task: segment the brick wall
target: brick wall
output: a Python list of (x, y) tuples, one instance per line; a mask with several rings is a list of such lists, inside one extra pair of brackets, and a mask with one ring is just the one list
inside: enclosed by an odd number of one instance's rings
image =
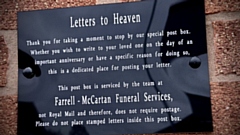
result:
[[(240, 132), (240, 114), (239, 116), (240, 108), (240, 0), (205, 0), (205, 7), (207, 31), (208, 52), (209, 60), (210, 81), (211, 87), (213, 119), (214, 123), (214, 133), (196, 133), (196, 135), (238, 135)], [(22, 1), (14, 0), (0, 0), (0, 135), (16, 135), (17, 122), (17, 25), (16, 23), (17, 19), (16, 15), (17, 11), (24, 11), (40, 9), (48, 9), (79, 6), (100, 4), (122, 2), (137, 1), (135, 0), (20, 0)], [(185, 133), (183, 134), (167, 134), (170, 135), (191, 135)]]

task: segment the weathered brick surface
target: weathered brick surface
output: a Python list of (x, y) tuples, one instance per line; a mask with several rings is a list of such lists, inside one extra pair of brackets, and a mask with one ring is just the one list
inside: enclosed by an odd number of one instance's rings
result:
[(16, 16), (18, 9), (17, 2), (14, 0), (1, 0), (0, 3), (0, 30), (2, 29), (6, 30), (7, 29), (16, 29), (16, 22), (17, 18)]
[(3, 135), (16, 135), (17, 133), (17, 96), (1, 96), (0, 99), (0, 134)]
[(240, 1), (238, 0), (205, 0), (205, 10), (206, 14), (217, 13), (217, 12), (230, 11), (239, 11), (240, 9)]
[(239, 98), (240, 92), (240, 82), (221, 82), (217, 83), (211, 83), (212, 109), (214, 125), (214, 134), (217, 135), (239, 135), (240, 131), (240, 114), (239, 116), (240, 108), (240, 96)]
[(96, 0), (22, 0), (24, 1), (19, 1), (19, 11), (25, 11), (34, 10), (51, 9), (57, 8), (74, 7), (79, 6), (94, 5), (96, 4)]
[(7, 80), (6, 74), (8, 67), (8, 61), (7, 63), (8, 59), (8, 49), (6, 44), (4, 40), (4, 37), (2, 36), (0, 36), (0, 87), (5, 86), (6, 86)]
[(94, 5), (96, 4), (96, 0), (16, 0), (1, 0), (0, 3), (0, 30), (10, 30), (17, 29), (17, 11), (26, 11), (33, 10), (52, 9), (57, 8), (74, 7), (79, 6)]
[(214, 34), (214, 41), (216, 56), (216, 73), (217, 75), (222, 74), (233, 74), (240, 75), (240, 28), (240, 20), (234, 20), (232, 21), (217, 21), (213, 22)]

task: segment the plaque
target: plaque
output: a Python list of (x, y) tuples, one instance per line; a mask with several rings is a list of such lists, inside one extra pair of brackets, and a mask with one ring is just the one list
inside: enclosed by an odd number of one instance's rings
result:
[(209, 80), (204, 5), (204, 0), (174, 0), (170, 1), (158, 0), (148, 0), (139, 2), (68, 8), (22, 12), (18, 12), (18, 131), (18, 135), (108, 135), (131, 134), (164, 133), (189, 132), (209, 132), (213, 130), (212, 123)]

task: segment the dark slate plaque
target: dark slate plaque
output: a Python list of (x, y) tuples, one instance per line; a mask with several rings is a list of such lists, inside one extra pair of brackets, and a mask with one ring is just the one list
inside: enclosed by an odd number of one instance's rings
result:
[(204, 0), (173, 0), (169, 1), (159, 0), (149, 0), (140, 2), (60, 9), (23, 12), (18, 12), (18, 54), (19, 58), (18, 85), (19, 90), (18, 107), (18, 135), (101, 135), (182, 132), (207, 132), (212, 131), (212, 125), (210, 95), (205, 25)]

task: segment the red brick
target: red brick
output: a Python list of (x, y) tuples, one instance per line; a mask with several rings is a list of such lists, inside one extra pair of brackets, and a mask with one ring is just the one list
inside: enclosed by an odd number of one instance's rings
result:
[(216, 72), (217, 75), (222, 74), (233, 74), (240, 75), (240, 53), (239, 55), (240, 49), (240, 20), (234, 20), (232, 21), (217, 21), (213, 22), (214, 36), (214, 43), (216, 55), (215, 54)]
[(1, 96), (0, 99), (0, 134), (3, 135), (16, 135), (17, 133), (17, 96)]
[(238, 0), (205, 0), (205, 10), (206, 14), (210, 14), (219, 12), (228, 11), (239, 11), (240, 9), (240, 1)]
[(96, 0), (81, 0), (83, 1), (75, 0), (46, 0), (42, 1), (38, 0), (23, 0), (19, 2), (19, 7), (20, 11), (38, 10), (47, 9), (61, 8), (70, 7), (84, 6), (89, 5), (94, 5), (96, 4)]
[(16, 29), (16, 25), (17, 19), (16, 15), (18, 10), (17, 2), (14, 0), (4, 0), (0, 2), (0, 29), (4, 30), (11, 29)]
[(17, 11), (25, 11), (36, 10), (51, 9), (58, 8), (73, 7), (90, 5), (94, 5), (96, 4), (96, 0), (53, 0), (10, 0), (2, 0), (4, 1), (0, 1), (0, 30), (13, 30), (17, 29)]
[(0, 36), (0, 87), (6, 86), (7, 82), (7, 79), (6, 74), (8, 66), (8, 61), (7, 63), (8, 59), (8, 49), (6, 43), (5, 45), (4, 37), (2, 36)]
[(240, 92), (240, 82), (221, 82), (219, 83), (211, 83), (211, 92), (212, 104), (212, 108), (214, 127), (214, 134), (219, 135), (239, 135), (240, 131), (240, 114), (239, 116), (240, 108), (240, 96), (239, 98)]

